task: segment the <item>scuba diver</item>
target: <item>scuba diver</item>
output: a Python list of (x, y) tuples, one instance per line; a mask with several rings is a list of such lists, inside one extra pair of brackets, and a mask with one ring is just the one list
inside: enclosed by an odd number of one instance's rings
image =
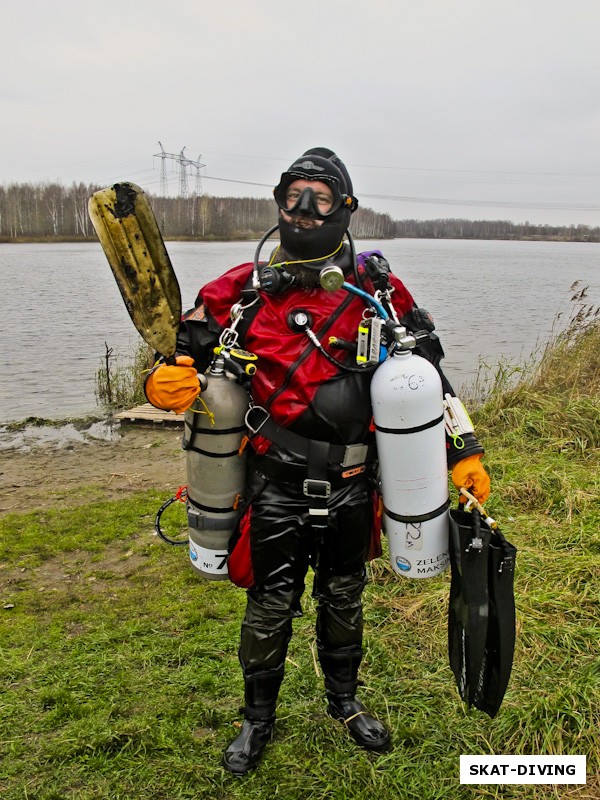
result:
[[(249, 430), (246, 490), (238, 528), (230, 545), (230, 575), (237, 570), (241, 541), (249, 542), (247, 605), (242, 623), (239, 656), (245, 687), (244, 720), (240, 731), (224, 752), (223, 764), (232, 774), (243, 775), (256, 766), (273, 734), (277, 703), (294, 618), (302, 615), (301, 602), (309, 565), (314, 572), (313, 594), (317, 603), (316, 635), (318, 659), (323, 672), (328, 714), (343, 724), (357, 744), (371, 751), (384, 751), (390, 746), (390, 733), (357, 699), (358, 674), (363, 652), (363, 611), (361, 598), (366, 582), (366, 561), (381, 553), (377, 465), (370, 386), (376, 364), (357, 350), (357, 330), (373, 317), (363, 296), (379, 297), (391, 316), (411, 332), (426, 331), (415, 351), (432, 363), (440, 373), (444, 394), (458, 398), (438, 365), (444, 355), (429, 314), (419, 307), (378, 250), (357, 255), (347, 227), (358, 204), (346, 166), (333, 151), (314, 147), (300, 156), (283, 174), (274, 192), (279, 223), (261, 240), (254, 263), (238, 265), (200, 289), (194, 308), (184, 314), (178, 337), (176, 363), (159, 362), (145, 381), (146, 396), (154, 406), (183, 413), (201, 393), (197, 373), (205, 373), (224, 335), (235, 331), (235, 345), (256, 356), (256, 370), (248, 384), (251, 408), (246, 420)], [(459, 450), (451, 436), (447, 438), (447, 459), (454, 485), (467, 487), (483, 503), (489, 495), (490, 479), (480, 461), (484, 451), (472, 431), (466, 431)], [(265, 261), (258, 256), (268, 237), (278, 231), (279, 243)], [(340, 291), (341, 281), (357, 291)]]

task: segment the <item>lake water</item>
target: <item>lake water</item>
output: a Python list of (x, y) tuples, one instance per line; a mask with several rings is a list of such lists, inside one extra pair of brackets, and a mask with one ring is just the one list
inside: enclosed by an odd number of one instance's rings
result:
[[(578, 280), (588, 288), (586, 302), (600, 305), (600, 244), (405, 239), (382, 242), (357, 242), (358, 250), (380, 246), (396, 274), (404, 281), (418, 303), (432, 312), (446, 352), (444, 369), (456, 389), (471, 382), (481, 359), (494, 364), (501, 357), (517, 360), (524, 358), (550, 336), (557, 313), (569, 313), (570, 286)], [(32, 416), (55, 419), (84, 415), (97, 409), (94, 394), (95, 374), (105, 353), (105, 343), (126, 358), (134, 350), (138, 337), (131, 323), (99, 243), (78, 244), (0, 244), (0, 279), (2, 283), (2, 313), (0, 317), (0, 345), (4, 356), (0, 364), (0, 424)], [(181, 286), (184, 309), (192, 306), (199, 286), (236, 264), (253, 259), (255, 243), (170, 243), (166, 244)]]

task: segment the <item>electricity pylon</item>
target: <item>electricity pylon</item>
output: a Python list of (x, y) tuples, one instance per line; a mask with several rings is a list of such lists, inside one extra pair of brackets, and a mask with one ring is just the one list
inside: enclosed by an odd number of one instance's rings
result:
[(179, 197), (188, 198), (188, 169), (195, 169), (195, 179), (194, 196), (199, 196), (202, 191), (201, 176), (200, 171), (205, 165), (200, 162), (201, 156), (196, 160), (189, 159), (185, 154), (185, 146), (178, 154), (170, 153), (166, 153), (160, 141), (158, 143), (161, 149), (160, 153), (154, 154), (161, 159), (160, 191), (162, 196), (166, 196), (168, 191), (166, 167), (166, 160), (169, 159), (175, 160), (179, 165)]

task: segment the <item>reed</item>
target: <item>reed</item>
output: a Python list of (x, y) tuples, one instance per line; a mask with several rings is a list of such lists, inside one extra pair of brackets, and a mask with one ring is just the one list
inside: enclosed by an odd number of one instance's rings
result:
[(116, 352), (105, 343), (105, 353), (96, 372), (95, 387), (95, 395), (98, 403), (109, 410), (129, 408), (146, 402), (143, 388), (146, 372), (152, 367), (155, 357), (153, 349), (140, 338), (136, 344), (131, 354), (125, 355)]

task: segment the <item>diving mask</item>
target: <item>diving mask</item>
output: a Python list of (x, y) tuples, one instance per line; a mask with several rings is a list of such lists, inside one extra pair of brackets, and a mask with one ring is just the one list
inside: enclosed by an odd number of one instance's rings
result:
[(274, 197), (278, 206), (282, 211), (290, 216), (304, 216), (324, 221), (342, 207), (352, 210), (355, 202), (353, 197), (341, 193), (336, 179), (321, 180), (329, 187), (333, 196), (317, 191), (310, 187), (299, 189), (291, 185), (297, 180), (306, 180), (305, 176), (299, 174), (285, 173), (286, 180), (281, 182), (274, 190)]

